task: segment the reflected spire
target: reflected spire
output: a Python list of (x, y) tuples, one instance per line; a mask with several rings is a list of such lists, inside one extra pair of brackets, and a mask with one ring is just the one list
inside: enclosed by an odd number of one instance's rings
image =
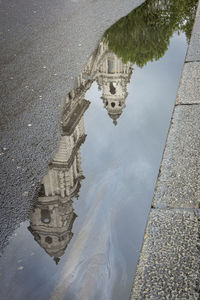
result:
[[(127, 91), (127, 84), (129, 83), (133, 68), (133, 64), (129, 62), (125, 63), (115, 54), (109, 50), (107, 42), (106, 43), (104, 38), (99, 44), (96, 50), (93, 54), (89, 59), (82, 72), (78, 77), (76, 81), (77, 86), (81, 86), (81, 83), (88, 88), (90, 87), (93, 81), (96, 81), (98, 85), (98, 89), (102, 92), (102, 99), (109, 116), (113, 120), (113, 124), (117, 126), (117, 121), (121, 115), (125, 106), (125, 102), (128, 94)], [(74, 90), (73, 93), (77, 93)], [(84, 93), (86, 91), (83, 89)]]
[(113, 123), (116, 127), (117, 123), (117, 121), (121, 114), (122, 113), (117, 114), (119, 113), (114, 114), (113, 112), (112, 114), (108, 113), (108, 114), (113, 121)]
[(101, 59), (98, 64), (96, 78), (99, 88), (102, 92), (102, 99), (109, 116), (113, 121), (113, 123), (116, 127), (117, 121), (121, 115), (125, 106), (125, 101), (128, 95), (127, 90), (127, 85), (130, 81), (130, 79), (132, 72), (132, 65), (130, 62), (126, 63), (126, 64), (122, 62), (122, 59), (117, 57), (114, 53), (110, 52), (106, 43), (102, 41), (99, 46), (100, 50), (100, 53), (103, 53)]

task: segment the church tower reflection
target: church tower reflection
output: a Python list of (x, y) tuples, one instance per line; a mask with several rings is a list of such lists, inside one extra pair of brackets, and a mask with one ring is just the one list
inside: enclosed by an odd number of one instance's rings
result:
[(109, 115), (113, 121), (114, 125), (117, 125), (117, 119), (121, 116), (122, 112), (125, 107), (125, 101), (128, 94), (127, 91), (127, 85), (130, 81), (130, 79), (132, 72), (132, 64), (129, 62), (125, 64), (123, 63), (121, 58), (118, 58), (115, 54), (110, 52), (106, 43), (101, 42), (99, 46), (102, 48), (104, 53), (100, 62), (99, 62), (97, 75), (96, 78), (98, 85), (99, 89), (102, 90), (102, 98), (104, 106), (107, 110)]
[(43, 178), (37, 202), (30, 217), (30, 222), (29, 231), (33, 234), (34, 238), (38, 243), (54, 260), (57, 264), (73, 236), (72, 228), (76, 215), (73, 208), (73, 198), (79, 196), (79, 191), (81, 186), (81, 182), (84, 178), (81, 167), (81, 162), (80, 147), (85, 141), (86, 136), (83, 117), (90, 104), (85, 98), (85, 94), (95, 80), (98, 84), (98, 88), (102, 91), (102, 98), (104, 105), (115, 126), (125, 106), (125, 102), (127, 95), (127, 85), (130, 80), (133, 66), (129, 63), (124, 64), (122, 60), (108, 50), (108, 45), (101, 41), (97, 49), (91, 56), (80, 74), (75, 81), (74, 89), (67, 95), (62, 117), (62, 134), (58, 150), (48, 167), (48, 172)]
[(73, 235), (72, 231), (72, 226), (76, 216), (73, 209), (73, 203), (72, 199), (76, 197), (78, 198), (81, 182), (84, 178), (81, 167), (80, 145), (84, 143), (86, 137), (84, 127), (83, 115), (90, 103), (90, 102), (80, 97), (80, 94), (74, 94), (73, 98), (67, 100), (67, 102), (63, 116), (63, 131), (58, 150), (52, 161), (49, 165), (48, 171), (42, 181), (38, 199), (30, 218), (30, 222), (29, 231), (33, 234), (34, 238), (45, 251), (52, 257), (57, 264), (63, 254)]
[(125, 102), (128, 94), (127, 91), (127, 85), (130, 81), (133, 69), (133, 64), (129, 62), (123, 63), (122, 59), (108, 49), (108, 45), (103, 41), (101, 41), (93, 55), (89, 58), (88, 62), (79, 76), (77, 80), (78, 83), (88, 81), (89, 89), (91, 82), (96, 81), (98, 85), (98, 89), (102, 91), (102, 98), (104, 106), (106, 109), (110, 118), (112, 119), (114, 124), (116, 125), (118, 119), (121, 115), (125, 106)]

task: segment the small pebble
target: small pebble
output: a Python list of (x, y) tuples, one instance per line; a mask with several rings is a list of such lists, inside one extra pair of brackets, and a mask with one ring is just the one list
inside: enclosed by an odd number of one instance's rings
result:
[(20, 271), (24, 269), (24, 268), (25, 267), (22, 266), (18, 267), (18, 271), (19, 269)]
[(31, 127), (33, 125), (29, 123), (28, 126), (29, 127)]

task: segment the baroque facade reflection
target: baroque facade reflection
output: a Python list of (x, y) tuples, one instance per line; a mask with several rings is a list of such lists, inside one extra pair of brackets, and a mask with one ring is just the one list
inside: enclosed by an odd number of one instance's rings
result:
[(97, 68), (96, 80), (99, 88), (102, 92), (102, 98), (104, 106), (107, 110), (108, 114), (113, 121), (116, 126), (118, 119), (122, 113), (122, 112), (125, 107), (125, 101), (128, 94), (127, 91), (127, 84), (129, 83), (132, 72), (132, 64), (128, 62), (128, 63), (124, 64), (121, 59), (116, 56), (115, 54), (110, 52), (106, 43), (101, 42), (99, 46), (102, 53), (103, 53), (101, 59)]
[(83, 99), (81, 103), (78, 101), (70, 101), (68, 104), (68, 112), (63, 123), (63, 132), (60, 143), (59, 148), (50, 165), (47, 173), (43, 178), (37, 203), (31, 215), (29, 229), (38, 243), (49, 255), (53, 257), (57, 264), (60, 258), (64, 254), (65, 250), (73, 235), (71, 229), (76, 216), (73, 209), (73, 197), (78, 197), (81, 182), (84, 178), (81, 168), (80, 146), (85, 140), (86, 135), (84, 131), (83, 114), (89, 105), (89, 101)]
[(110, 118), (112, 119), (114, 124), (116, 125), (118, 119), (122, 113), (125, 106), (125, 102), (128, 94), (127, 91), (127, 85), (130, 81), (130, 76), (131, 78), (133, 68), (133, 64), (129, 62), (125, 64), (117, 55), (109, 51), (107, 43), (101, 41), (96, 51), (90, 58), (82, 73), (81, 73), (77, 79), (78, 83), (84, 80), (90, 79), (92, 82), (95, 81), (97, 82), (99, 90), (102, 91), (102, 98), (104, 106), (106, 109)]
[(125, 64), (113, 53), (109, 52), (107, 44), (101, 41), (97, 49), (89, 59), (82, 72), (76, 80), (74, 88), (67, 96), (62, 117), (62, 134), (58, 150), (49, 165), (47, 174), (43, 178), (37, 202), (30, 217), (30, 222), (29, 231), (33, 234), (34, 238), (43, 249), (58, 263), (73, 235), (72, 230), (73, 223), (76, 217), (73, 207), (73, 198), (79, 196), (79, 191), (81, 186), (81, 182), (84, 178), (81, 167), (81, 160), (80, 147), (84, 142), (86, 137), (83, 117), (90, 104), (85, 98), (85, 94), (95, 80), (98, 84), (98, 88), (102, 91), (102, 99), (109, 116), (111, 117), (115, 126), (125, 106), (125, 102), (127, 95), (127, 83), (129, 82), (132, 71), (132, 65), (129, 63)]

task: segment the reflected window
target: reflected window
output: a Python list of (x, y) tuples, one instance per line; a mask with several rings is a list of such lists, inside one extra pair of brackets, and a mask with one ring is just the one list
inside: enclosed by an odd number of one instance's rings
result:
[(108, 101), (106, 101), (106, 106), (108, 106)]
[(34, 234), (35, 240), (38, 240), (36, 241), (40, 240), (41, 240), (41, 239), (40, 235), (36, 232)]
[(112, 59), (108, 59), (108, 73), (112, 74), (112, 73), (116, 72), (114, 70), (114, 60)]
[(114, 95), (115, 93), (116, 95), (116, 89), (112, 81), (110, 84), (110, 93)]
[(79, 169), (78, 162), (76, 165), (76, 170), (79, 175), (80, 170)]
[(111, 105), (114, 109), (115, 106), (115, 103), (113, 102), (112, 101)]
[(41, 197), (44, 197), (45, 195), (45, 189), (44, 184), (41, 184), (41, 186), (38, 194), (40, 198)]
[(76, 142), (77, 138), (77, 132), (75, 131), (73, 135), (73, 139), (74, 143)]
[(53, 243), (52, 242), (52, 238), (48, 236), (45, 238), (45, 242), (47, 242), (49, 244)]
[(46, 224), (50, 223), (51, 222), (51, 218), (49, 209), (41, 209), (41, 221)]

